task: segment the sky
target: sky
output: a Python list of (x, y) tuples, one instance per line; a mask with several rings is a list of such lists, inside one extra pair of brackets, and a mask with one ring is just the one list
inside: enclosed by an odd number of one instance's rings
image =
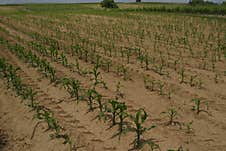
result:
[[(95, 2), (99, 2), (102, 0), (0, 0), (0, 4), (12, 4), (29, 3), (52, 3), (50, 2), (55, 3), (82, 3)], [(190, 0), (141, 0), (144, 2), (168, 2), (185, 3), (189, 1)], [(135, 0), (114, 0), (117, 2), (135, 2)], [(216, 3), (221, 3), (222, 1), (226, 1), (226, 0), (209, 0), (211, 1), (218, 2)]]

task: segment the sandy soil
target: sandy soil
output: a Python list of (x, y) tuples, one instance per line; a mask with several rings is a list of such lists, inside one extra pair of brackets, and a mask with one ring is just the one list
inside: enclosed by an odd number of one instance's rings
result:
[(5, 85), (5, 84), (1, 79), (0, 84), (0, 150), (3, 151), (41, 151), (39, 150), (48, 151), (62, 151), (67, 150), (65, 146), (61, 144), (59, 140), (51, 140), (49, 136), (50, 132), (45, 132), (46, 128), (46, 125), (39, 125), (41, 126), (36, 129), (36, 134), (34, 138), (32, 140), (30, 139), (33, 131), (33, 129), (37, 121), (33, 120), (32, 119), (34, 115), (34, 113), (27, 107), (22, 103), (20, 98), (16, 96), (15, 95), (15, 94), (9, 91)]

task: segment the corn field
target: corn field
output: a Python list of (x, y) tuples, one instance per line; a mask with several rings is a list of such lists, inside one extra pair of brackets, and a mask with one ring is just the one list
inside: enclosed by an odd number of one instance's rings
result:
[[(29, 129), (29, 136), (25, 136), (34, 147), (36, 143), (44, 145), (51, 143), (56, 145), (53, 150), (103, 151), (111, 150), (124, 151), (128, 150), (175, 151), (223, 151), (226, 147), (226, 109), (226, 21), (224, 16), (198, 15), (169, 13), (142, 11), (143, 8), (132, 8), (133, 5), (119, 4), (120, 10), (103, 10), (96, 4), (82, 4), (64, 5), (38, 5), (0, 6), (0, 60), (1, 102), (7, 101), (6, 96), (23, 105), (27, 109), (33, 124), (28, 125)], [(47, 135), (45, 142), (41, 141), (41, 135)], [(40, 146), (42, 150), (47, 151), (51, 148)], [(64, 147), (57, 148), (58, 144)]]

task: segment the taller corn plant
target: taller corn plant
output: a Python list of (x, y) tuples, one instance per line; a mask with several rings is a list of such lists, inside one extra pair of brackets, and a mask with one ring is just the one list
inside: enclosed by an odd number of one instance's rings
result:
[(152, 141), (150, 140), (144, 141), (146, 140), (142, 139), (142, 135), (148, 131), (156, 127), (154, 126), (153, 125), (147, 128), (143, 126), (144, 122), (146, 121), (148, 116), (145, 110), (143, 109), (139, 109), (136, 113), (136, 115), (134, 116), (130, 116), (135, 126), (128, 129), (131, 131), (136, 133), (136, 137), (134, 141), (133, 140), (134, 148), (135, 148), (139, 149), (143, 147), (146, 144), (150, 145), (151, 150), (159, 149), (160, 151), (159, 145), (158, 145)]

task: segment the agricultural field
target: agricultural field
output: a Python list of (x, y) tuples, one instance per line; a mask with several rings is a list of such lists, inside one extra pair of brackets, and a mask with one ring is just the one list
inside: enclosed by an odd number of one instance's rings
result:
[(0, 151), (120, 151), (135, 150), (150, 151), (225, 151), (226, 145), (226, 22), (225, 16), (217, 15), (156, 12), (135, 10), (145, 4), (119, 4), (119, 9), (110, 10), (100, 8), (99, 4), (51, 4), (41, 5), (22, 5), (0, 6)]

